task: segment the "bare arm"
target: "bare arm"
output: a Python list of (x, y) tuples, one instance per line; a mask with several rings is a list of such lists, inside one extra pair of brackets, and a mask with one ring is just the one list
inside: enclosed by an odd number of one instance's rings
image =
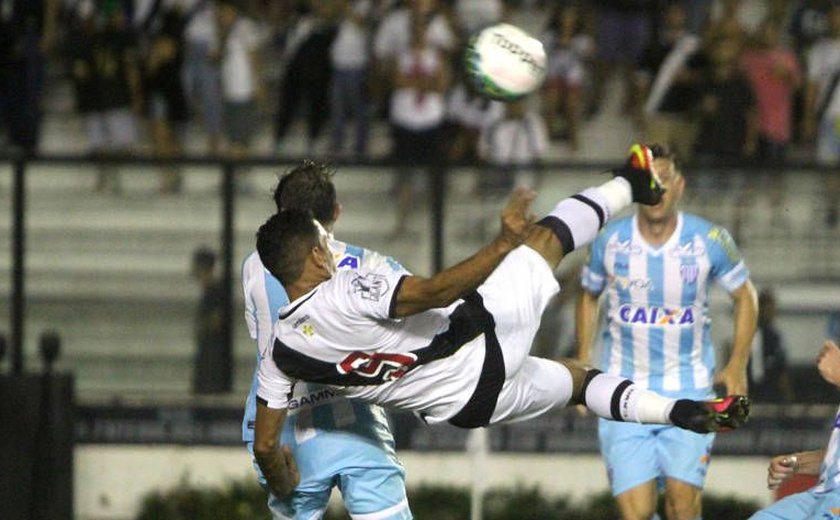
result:
[(446, 307), (476, 288), (488, 277), (510, 251), (522, 244), (532, 226), (533, 217), (526, 212), (535, 195), (533, 191), (518, 188), (513, 193), (501, 216), (502, 230), (494, 240), (467, 259), (429, 278), (410, 276), (405, 278), (395, 298), (393, 317), (403, 317), (419, 313), (432, 308)]
[(746, 369), (749, 358), (752, 340), (755, 333), (757, 322), (758, 306), (756, 292), (752, 283), (748, 280), (731, 294), (734, 304), (734, 334), (732, 351), (727, 364), (717, 377), (715, 382), (725, 385), (727, 394), (747, 395), (747, 382)]
[(580, 293), (577, 303), (575, 316), (577, 347), (577, 359), (585, 364), (591, 364), (591, 347), (596, 332), (598, 315), (599, 310), (598, 305), (598, 300), (599, 296), (584, 289)]
[(258, 402), (255, 427), (254, 453), (257, 463), (266, 479), (271, 493), (280, 498), (284, 498), (292, 493), (300, 480), (299, 472), (289, 447), (278, 445), (278, 437), (287, 416), (287, 409), (270, 409), (262, 403)]
[(806, 451), (777, 456), (771, 459), (768, 469), (768, 475), (767, 480), (769, 489), (776, 489), (786, 480), (796, 474), (809, 475), (814, 476), (819, 475), (821, 467), (822, 461), (825, 455), (825, 450), (817, 450), (813, 451)]

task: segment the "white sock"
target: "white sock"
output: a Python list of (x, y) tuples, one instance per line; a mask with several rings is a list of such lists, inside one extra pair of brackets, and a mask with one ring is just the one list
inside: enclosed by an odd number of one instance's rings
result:
[(632, 193), (629, 182), (622, 178), (615, 178), (599, 186), (588, 188), (579, 193), (561, 201), (557, 205), (547, 216), (537, 223), (552, 230), (560, 241), (565, 255), (576, 249), (584, 246), (593, 240), (602, 226), (616, 213), (620, 211), (632, 202)]
[(669, 416), (675, 401), (648, 390), (642, 389), (631, 381), (621, 377), (598, 372), (594, 377), (588, 378), (584, 392), (584, 404), (597, 415), (604, 418), (619, 421), (629, 421), (646, 424), (671, 424)]

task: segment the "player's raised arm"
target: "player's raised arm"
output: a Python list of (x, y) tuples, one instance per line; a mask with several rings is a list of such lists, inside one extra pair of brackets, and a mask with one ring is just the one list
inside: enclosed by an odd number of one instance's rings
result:
[(491, 274), (508, 253), (523, 243), (527, 237), (534, 220), (528, 209), (536, 194), (532, 191), (524, 189), (516, 189), (501, 214), (502, 229), (496, 238), (469, 258), (429, 278), (409, 276), (404, 279), (396, 295), (392, 313), (392, 317), (403, 317), (434, 308), (446, 307), (477, 287)]

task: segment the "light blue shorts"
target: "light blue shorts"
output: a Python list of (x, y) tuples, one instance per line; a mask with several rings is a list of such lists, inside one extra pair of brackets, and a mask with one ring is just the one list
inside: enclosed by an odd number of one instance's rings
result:
[(672, 426), (646, 425), (619, 422), (599, 419), (599, 435), (601, 451), (607, 465), (607, 470), (613, 495), (616, 496), (651, 480), (658, 479), (661, 486), (663, 478), (675, 479), (702, 488), (705, 480), (714, 438), (714, 434), (698, 434)]
[(815, 494), (810, 489), (784, 498), (751, 516), (749, 520), (803, 520), (807, 519), (834, 520), (840, 519), (840, 493), (836, 491), (823, 494)]
[[(269, 493), (267, 503), (274, 520), (320, 520), (326, 510), (333, 486), (339, 487), (345, 507), (353, 520), (413, 520), (405, 490), (405, 475), (402, 466), (395, 464), (387, 457), (383, 456), (380, 449), (365, 445), (362, 450), (370, 453), (358, 453), (365, 461), (360, 465), (357, 460), (351, 460), (341, 469), (331, 468), (325, 463), (322, 468), (328, 471), (316, 474), (303, 463), (299, 463), (301, 481), (290, 499), (281, 500)], [(261, 483), (265, 482), (260, 470), (254, 460), (254, 468)], [(248, 443), (247, 447), (253, 458), (253, 443)], [(330, 460), (329, 453), (324, 453), (326, 460)]]

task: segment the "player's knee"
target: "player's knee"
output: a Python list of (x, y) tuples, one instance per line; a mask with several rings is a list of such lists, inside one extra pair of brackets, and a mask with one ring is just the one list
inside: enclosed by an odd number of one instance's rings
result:
[(677, 497), (670, 497), (666, 495), (665, 500), (666, 515), (669, 520), (697, 520), (701, 518), (701, 503), (699, 498), (686, 500), (685, 498)]
[(564, 359), (560, 361), (569, 371), (571, 375), (573, 384), (572, 395), (569, 405), (580, 405), (585, 404), (585, 398), (586, 389), (590, 381), (602, 371), (587, 366), (577, 360), (569, 359)]

